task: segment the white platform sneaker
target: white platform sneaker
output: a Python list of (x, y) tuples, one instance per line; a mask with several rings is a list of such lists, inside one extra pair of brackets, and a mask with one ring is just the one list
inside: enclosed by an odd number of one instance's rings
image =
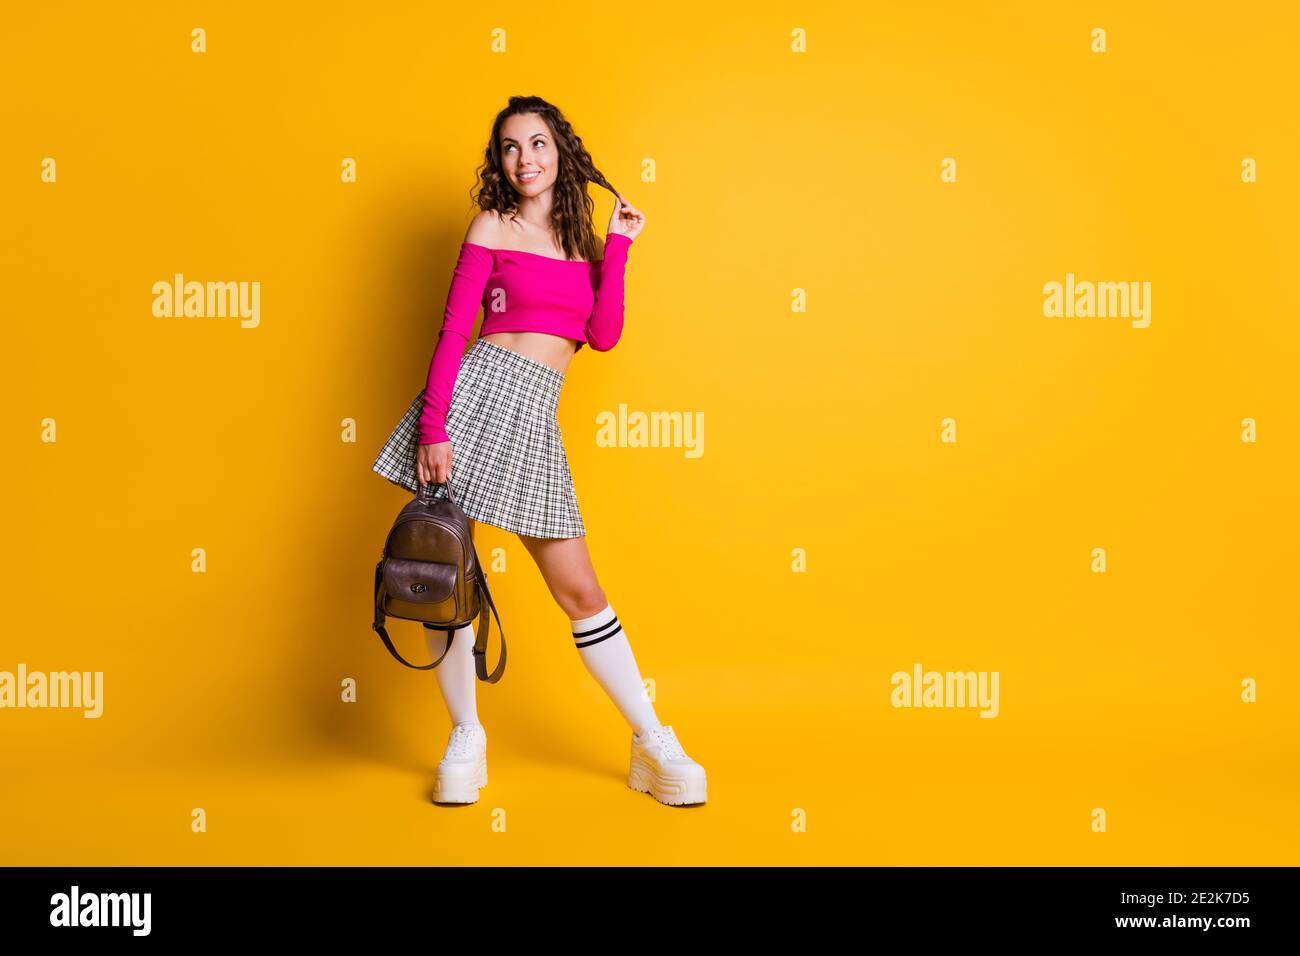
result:
[(479, 789), (487, 785), (486, 733), (481, 724), (464, 722), (453, 725), (444, 756), (438, 765), (433, 801), (437, 803), (475, 803), (479, 798)]
[(628, 784), (633, 790), (652, 794), (659, 802), (671, 805), (697, 804), (706, 802), (706, 774), (704, 768), (685, 753), (678, 741), (670, 724), (647, 730), (642, 738), (633, 733)]

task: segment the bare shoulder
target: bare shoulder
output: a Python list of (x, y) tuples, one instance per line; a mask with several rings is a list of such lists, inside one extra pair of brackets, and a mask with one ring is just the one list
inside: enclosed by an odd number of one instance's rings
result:
[(471, 221), (467, 230), (465, 241), (491, 248), (498, 248), (502, 230), (502, 226), (498, 212), (494, 210), (480, 210)]

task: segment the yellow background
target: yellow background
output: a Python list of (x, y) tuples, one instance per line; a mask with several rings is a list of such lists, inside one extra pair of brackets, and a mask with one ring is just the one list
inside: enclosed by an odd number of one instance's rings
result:
[[(3, 670), (104, 670), (106, 711), (0, 710), (2, 864), (297, 863), (1296, 864), (1297, 858), (1297, 310), (1296, 8), (1291, 3), (859, 4), (176, 4), (28, 3), (9, 11), (0, 51), (5, 296)], [(626, 333), (610, 354), (582, 351), (571, 366), (559, 412), (598, 575), (657, 694), (656, 710), (709, 772), (709, 804), (676, 810), (626, 788), (629, 729), (574, 653), (568, 623), (514, 535), (485, 527), (479, 539), (510, 644), (504, 681), (477, 687), (492, 766), (479, 804), (454, 810), (428, 801), (449, 724), (433, 675), (400, 667), (370, 630), (373, 564), (406, 494), (369, 470), (379, 447), (423, 381), (491, 120), (511, 94), (540, 94), (564, 110), (605, 174), (648, 218), (628, 260)], [(889, 677), (913, 666), (1001, 673), (1001, 714), (891, 708)], [(151, 285), (178, 272), (197, 280), (261, 281), (262, 324), (152, 317)], [(1079, 279), (1152, 282), (1152, 324), (1043, 317), (1043, 283)], [(705, 451), (597, 447), (595, 417), (619, 407), (705, 413)], [(400, 647), (424, 655), (417, 625), (391, 622)], [(208, 53), (191, 53), (191, 28), (207, 30)], [(1108, 52), (1090, 52), (1092, 28), (1107, 29)], [(359, 182), (340, 182), (343, 158), (357, 159)], [(58, 443), (40, 442), (44, 417), (58, 420)], [(57, 184), (40, 182), (42, 158), (57, 160)], [(207, 573), (190, 572), (193, 547), (207, 549)], [(939, 181), (944, 157), (957, 160), (958, 183)], [(1258, 421), (1258, 444), (1239, 440), (1245, 417)], [(611, 197), (593, 187), (602, 234)], [(1090, 571), (1094, 547), (1107, 549), (1108, 573)], [(1258, 681), (1258, 704), (1239, 699), (1245, 677)], [(792, 29), (807, 30), (807, 53), (790, 52)], [(1258, 183), (1240, 181), (1246, 156), (1258, 160)], [(1108, 832), (1091, 832), (1092, 808), (1107, 810)], [(808, 312), (791, 312), (791, 290), (807, 290)], [(940, 443), (940, 422), (952, 417), (959, 441)], [(358, 703), (339, 700), (346, 677), (358, 681)], [(506, 30), (507, 52), (490, 52), (492, 29)], [(207, 832), (190, 832), (194, 807), (207, 811)]]

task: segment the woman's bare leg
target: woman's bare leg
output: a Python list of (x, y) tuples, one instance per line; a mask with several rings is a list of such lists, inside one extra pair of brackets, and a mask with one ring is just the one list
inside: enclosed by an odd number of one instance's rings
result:
[(661, 724), (645, 692), (643, 682), (627, 637), (596, 577), (584, 537), (553, 539), (519, 535), (521, 542), (535, 561), (553, 598), (570, 619), (575, 646), (585, 666), (615, 704), (635, 733)]
[(563, 611), (572, 619), (585, 618), (603, 609), (609, 601), (598, 583), (588, 550), (585, 537), (552, 539), (519, 535), (520, 541), (536, 562), (552, 596)]

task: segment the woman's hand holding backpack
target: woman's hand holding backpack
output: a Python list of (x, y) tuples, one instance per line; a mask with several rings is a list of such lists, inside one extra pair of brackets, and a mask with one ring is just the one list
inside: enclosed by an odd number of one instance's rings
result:
[(416, 456), (417, 478), (421, 486), (432, 483), (439, 484), (445, 483), (450, 479), (453, 455), (451, 441), (418, 445)]

